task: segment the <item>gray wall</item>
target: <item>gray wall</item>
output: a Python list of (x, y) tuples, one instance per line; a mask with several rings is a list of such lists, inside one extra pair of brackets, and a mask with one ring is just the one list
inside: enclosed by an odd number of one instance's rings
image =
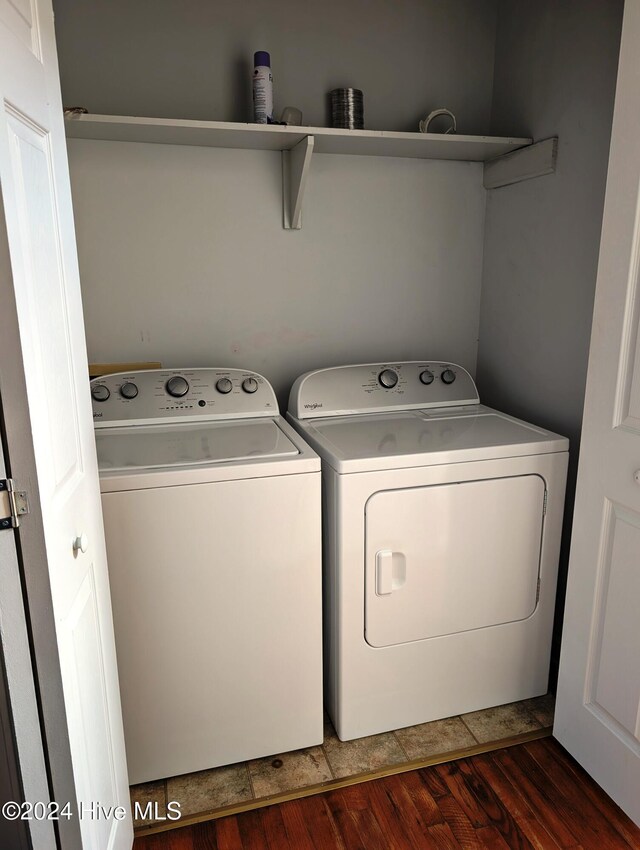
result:
[(477, 378), (482, 400), (568, 436), (571, 441), (571, 461), (558, 611), (562, 609), (571, 516), (583, 404), (623, 5), (622, 0), (499, 0), (492, 128), (493, 134), (509, 133), (537, 138), (560, 137), (557, 173), (487, 193), (486, 227)]
[(307, 125), (326, 125), (326, 93), (337, 86), (355, 86), (364, 90), (366, 126), (371, 129), (417, 129), (418, 120), (435, 107), (447, 106), (458, 115), (460, 133), (487, 133), (490, 115), (496, 0), (324, 0), (320, 2), (245, 0), (136, 0), (54, 1), (63, 98), (66, 105), (81, 105), (96, 113), (235, 121), (251, 120), (251, 76), (254, 50), (271, 51), (277, 115), (286, 104), (301, 107)]
[[(69, 147), (88, 346), (91, 361), (160, 360), (166, 365), (238, 364), (264, 372), (274, 383), (282, 403), (292, 379), (303, 370), (338, 363), (431, 356), (449, 358), (475, 372), (484, 222), (484, 193), (478, 164), (314, 155), (300, 233), (282, 230), (280, 154), (73, 141)], [(149, 2), (54, 0), (64, 103), (99, 113), (241, 121), (250, 117), (251, 64), (254, 49), (268, 49), (272, 55), (276, 107), (299, 105), (308, 124), (326, 124), (326, 93), (333, 87), (352, 84), (365, 90), (366, 127), (384, 129), (417, 129), (418, 119), (441, 104), (457, 112), (460, 132), (487, 133), (491, 117), (496, 0), (327, 0), (321, 3), (277, 0), (270, 4), (253, 0), (157, 0)]]
[(305, 370), (344, 363), (433, 357), (452, 360), (475, 372), (481, 278), (485, 196), (481, 164), (314, 154), (305, 198), (302, 231), (286, 231), (282, 225), (281, 153), (78, 140), (69, 140), (69, 155), (89, 357), (92, 362), (159, 360), (166, 366), (228, 365), (254, 369), (270, 378), (283, 404), (294, 379)]

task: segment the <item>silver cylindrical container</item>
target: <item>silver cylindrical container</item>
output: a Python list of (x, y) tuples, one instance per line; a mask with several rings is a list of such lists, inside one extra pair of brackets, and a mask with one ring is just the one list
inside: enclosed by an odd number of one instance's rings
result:
[(353, 88), (340, 88), (332, 90), (330, 94), (331, 103), (332, 125), (335, 128), (352, 129), (364, 129), (364, 121), (363, 94), (361, 90)]

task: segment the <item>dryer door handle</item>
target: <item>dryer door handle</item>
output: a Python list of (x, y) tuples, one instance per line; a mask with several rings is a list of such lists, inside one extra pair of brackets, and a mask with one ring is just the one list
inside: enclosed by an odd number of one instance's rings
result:
[(381, 596), (390, 594), (404, 585), (406, 581), (406, 562), (405, 555), (401, 552), (394, 552), (388, 549), (380, 550), (376, 553), (376, 594)]

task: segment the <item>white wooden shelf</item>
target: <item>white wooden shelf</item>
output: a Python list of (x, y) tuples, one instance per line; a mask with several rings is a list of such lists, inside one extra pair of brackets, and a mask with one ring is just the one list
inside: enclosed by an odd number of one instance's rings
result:
[(280, 151), (292, 150), (300, 141), (310, 136), (314, 136), (314, 153), (365, 155), (395, 157), (474, 161), (483, 162), (532, 144), (532, 139), (521, 138), (410, 133), (403, 132), (284, 126), (153, 118), (87, 114), (66, 119), (67, 137), (87, 139)]
[[(526, 138), (431, 134), (386, 131), (284, 126), (104, 115), (84, 114), (66, 118), (66, 133), (69, 138), (275, 151), (281, 151), (283, 162), (283, 224), (286, 229), (301, 229), (302, 206), (312, 155), (316, 153), (482, 162), (486, 163), (531, 146), (533, 140)], [(520, 168), (519, 161), (515, 158), (508, 168), (508, 182), (515, 182)], [(493, 174), (491, 188), (507, 184), (502, 180), (502, 171)], [(540, 168), (535, 156), (535, 165), (528, 159), (526, 177), (532, 176), (532, 168)]]

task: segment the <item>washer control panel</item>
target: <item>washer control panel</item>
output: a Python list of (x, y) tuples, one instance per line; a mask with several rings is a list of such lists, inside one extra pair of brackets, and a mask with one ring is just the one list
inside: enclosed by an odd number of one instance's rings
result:
[(184, 370), (164, 369), (112, 374), (93, 379), (90, 386), (95, 427), (157, 423), (196, 422), (235, 418), (249, 418), (278, 415), (278, 404), (273, 389), (265, 377), (250, 371), (237, 369), (193, 368)]
[(409, 362), (371, 364), (336, 367), (309, 372), (297, 379), (291, 391), (288, 410), (290, 414), (299, 419), (348, 415), (360, 413), (478, 404), (479, 398), (476, 386), (470, 374), (462, 366), (442, 361), (411, 361)]

